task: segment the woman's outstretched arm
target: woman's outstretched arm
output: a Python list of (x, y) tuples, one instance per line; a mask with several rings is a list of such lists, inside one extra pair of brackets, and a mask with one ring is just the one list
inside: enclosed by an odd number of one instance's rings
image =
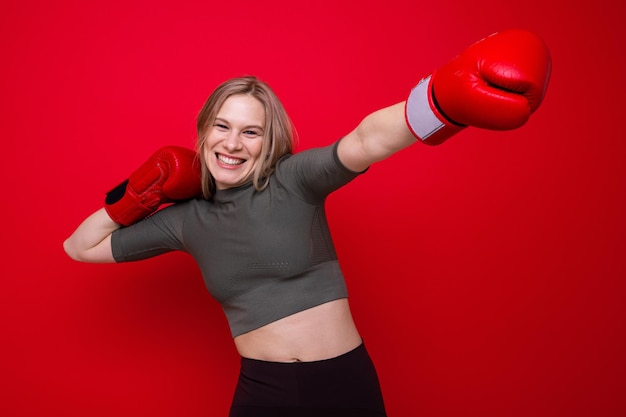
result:
[(417, 141), (431, 145), (438, 145), (468, 126), (494, 130), (510, 130), (522, 126), (542, 102), (547, 88), (551, 70), (551, 58), (548, 48), (538, 36), (525, 30), (515, 29), (493, 34), (472, 45), (452, 60), (421, 80), (410, 92), (406, 101), (377, 111), (368, 116), (340, 142), (338, 152), (340, 160), (350, 169), (361, 171), (371, 164), (381, 160)]

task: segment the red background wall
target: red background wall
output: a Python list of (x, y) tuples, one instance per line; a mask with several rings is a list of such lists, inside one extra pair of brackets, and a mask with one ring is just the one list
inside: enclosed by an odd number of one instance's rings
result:
[(81, 219), (102, 205), (104, 195), (161, 144), (193, 146), (195, 115), (212, 89), (228, 77), (254, 73), (273, 85), (298, 126), (302, 148), (327, 144), (349, 131), (369, 112), (403, 99), (417, 80), (484, 35), (514, 26), (534, 30), (544, 38), (553, 52), (553, 78), (544, 104), (525, 127), (512, 132), (498, 133), (469, 129), (439, 148), (417, 145), (376, 166), (329, 200), (329, 215), (351, 295), (355, 317), (378, 368), (390, 416), (625, 416), (625, 241), (626, 177), (623, 123), (626, 66), (623, 1), (574, 3), (539, 0), (509, 3), (494, 0), (421, 2), (415, 0), (284, 2), (59, 1), (9, 0), (0, 5), (2, 182), (3, 244), (0, 286), (0, 409), (5, 416), (222, 416), (227, 411), (239, 364), (220, 308), (208, 295), (191, 258), (179, 253), (129, 265), (89, 265), (72, 262), (62, 251), (62, 243)]

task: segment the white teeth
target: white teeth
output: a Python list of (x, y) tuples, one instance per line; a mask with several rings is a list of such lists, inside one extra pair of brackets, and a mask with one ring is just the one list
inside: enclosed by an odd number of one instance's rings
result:
[(245, 160), (234, 158), (228, 157), (221, 154), (217, 154), (217, 158), (223, 163), (230, 165), (237, 165), (241, 164), (246, 161)]

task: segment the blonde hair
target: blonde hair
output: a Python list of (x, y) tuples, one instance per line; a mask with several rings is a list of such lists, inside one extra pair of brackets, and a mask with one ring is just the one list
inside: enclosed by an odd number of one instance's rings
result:
[(265, 126), (261, 154), (265, 156), (256, 167), (253, 173), (253, 183), (255, 188), (260, 191), (267, 187), (270, 175), (274, 172), (277, 161), (283, 156), (292, 152), (295, 138), (295, 133), (293, 125), (282, 104), (268, 84), (253, 76), (245, 76), (227, 80), (216, 88), (204, 104), (197, 118), (197, 128), (198, 136), (196, 146), (201, 161), (202, 177), (202, 191), (204, 199), (209, 199), (215, 192), (215, 182), (207, 167), (203, 149), (209, 131), (213, 125), (220, 109), (226, 100), (231, 96), (239, 94), (247, 94), (257, 99), (263, 106), (265, 110)]

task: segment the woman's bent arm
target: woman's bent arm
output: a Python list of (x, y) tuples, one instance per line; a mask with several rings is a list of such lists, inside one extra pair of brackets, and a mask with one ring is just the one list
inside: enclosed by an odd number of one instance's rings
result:
[(69, 238), (65, 240), (63, 246), (65, 251), (72, 259), (83, 262), (100, 263), (111, 263), (115, 262), (112, 254), (111, 243), (111, 234), (121, 226), (113, 221), (109, 216), (103, 207), (85, 219), (72, 234)]

